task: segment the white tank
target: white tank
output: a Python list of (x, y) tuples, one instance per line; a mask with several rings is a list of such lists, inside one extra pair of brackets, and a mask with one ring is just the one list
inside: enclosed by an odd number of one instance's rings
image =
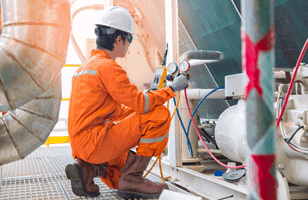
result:
[(241, 162), (243, 163), (247, 154), (247, 150), (246, 145), (247, 145), (246, 134), (246, 112), (245, 103), (243, 100), (239, 100), (237, 105), (232, 106), (224, 111), (220, 116), (217, 121), (215, 129), (215, 139), (219, 148), (224, 155), (228, 158), (234, 161)]

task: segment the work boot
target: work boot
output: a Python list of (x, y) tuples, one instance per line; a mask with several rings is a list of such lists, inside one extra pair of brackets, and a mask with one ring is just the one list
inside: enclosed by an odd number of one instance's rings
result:
[(107, 163), (101, 164), (92, 164), (84, 161), (80, 159), (75, 159), (76, 163), (67, 165), (65, 169), (66, 174), (68, 179), (70, 179), (73, 193), (78, 196), (88, 196), (95, 197), (101, 194), (99, 192), (99, 186), (94, 183), (93, 178), (97, 177), (98, 176), (104, 178), (107, 176), (107, 170), (108, 166)]
[(152, 157), (145, 157), (138, 155), (137, 156), (130, 151), (125, 165), (123, 171), (122, 169), (121, 175), (118, 186), (118, 195), (125, 199), (129, 199), (129, 198), (133, 199), (135, 198), (139, 199), (140, 198), (144, 199), (151, 198), (159, 198), (161, 192), (165, 189), (169, 189), (168, 185), (164, 183), (153, 182), (143, 177), (143, 172), (147, 167)]

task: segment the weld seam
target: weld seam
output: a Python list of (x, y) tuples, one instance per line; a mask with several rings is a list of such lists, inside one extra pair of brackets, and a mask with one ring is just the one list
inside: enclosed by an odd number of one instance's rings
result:
[(50, 55), (55, 58), (61, 62), (65, 63), (66, 61), (64, 60), (66, 59), (58, 55), (48, 51), (45, 49), (34, 44), (27, 43), (17, 39), (17, 38), (10, 37), (5, 35), (6, 34), (3, 34), (0, 36), (14, 41), (30, 47), (38, 50), (42, 52), (44, 52)]
[(42, 115), (34, 111), (24, 108), (20, 107), (21, 108), (16, 108), (23, 111), (37, 116), (42, 118), (47, 119), (51, 121), (56, 122), (56, 120), (51, 117), (50, 117), (46, 115)]
[(0, 45), (0, 46), (6, 54), (6, 55), (10, 57), (16, 62), (18, 63), (16, 64), (20, 64), (19, 65), (31, 78), (37, 85), (38, 87), (44, 91), (45, 91), (44, 89), (35, 78), (26, 68), (26, 65), (25, 67), (24, 63), (14, 56), (14, 54), (10, 53), (12, 52), (5, 49), (5, 48)]
[(25, 158), (21, 152), (20, 148), (19, 147), (14, 140), (12, 136), (7, 123), (4, 117), (1, 117), (2, 122), (3, 120), (4, 126), (14, 146), (17, 151), (18, 155), (22, 158), (21, 159)]
[(11, 105), (9, 95), (7, 89), (6, 89), (2, 80), (2, 76), (0, 76), (0, 83), (2, 90), (3, 91), (6, 98), (9, 106), (10, 106), (11, 109), (13, 109), (13, 106)]
[(48, 26), (61, 27), (70, 29), (71, 27), (72, 26), (68, 26), (54, 23), (42, 22), (16, 22), (14, 23), (6, 23), (1, 26), (4, 27), (14, 26), (29, 25), (39, 25)]
[(13, 117), (11, 118), (13, 118), (21, 125), (29, 132), (34, 136), (40, 141), (43, 143), (46, 142), (41, 139), (43, 138), (41, 138), (28, 127), (21, 121), (16, 117), (18, 116), (15, 116), (12, 112), (8, 112), (9, 115)]

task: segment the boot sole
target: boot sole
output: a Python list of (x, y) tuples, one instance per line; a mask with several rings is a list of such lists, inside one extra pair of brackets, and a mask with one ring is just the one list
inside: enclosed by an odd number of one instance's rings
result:
[(130, 199), (134, 199), (134, 198), (138, 199), (142, 198), (143, 199), (156, 199), (160, 197), (161, 193), (155, 194), (144, 194), (135, 192), (119, 190), (117, 191), (117, 195), (125, 199), (125, 200)]
[(86, 191), (84, 187), (83, 186), (83, 177), (81, 169), (75, 162), (72, 166), (72, 164), (67, 165), (65, 169), (66, 175), (69, 180), (71, 180), (71, 187), (74, 194), (78, 196), (85, 196), (96, 197), (100, 195), (100, 193), (98, 192), (91, 193), (91, 192)]

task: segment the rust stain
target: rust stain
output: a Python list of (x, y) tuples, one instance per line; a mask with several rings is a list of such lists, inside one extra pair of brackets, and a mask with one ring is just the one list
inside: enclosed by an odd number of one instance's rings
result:
[(40, 97), (34, 98), (38, 100), (45, 99), (55, 99), (55, 96), (47, 96), (43, 97)]

